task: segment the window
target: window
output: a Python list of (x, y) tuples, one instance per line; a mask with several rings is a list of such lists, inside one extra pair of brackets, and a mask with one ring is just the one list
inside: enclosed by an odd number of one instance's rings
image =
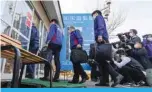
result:
[(45, 44), (47, 38), (48, 32), (45, 26), (44, 25), (44, 24), (41, 20), (40, 25), (41, 23), (39, 30), (40, 28), (39, 32), (40, 30), (39, 35), (40, 33), (40, 48), (42, 48)]
[(8, 35), (10, 31), (11, 26), (10, 26), (13, 20), (13, 16), (15, 8), (16, 2), (14, 1), (1, 1), (1, 10), (0, 15), (1, 25), (0, 23), (1, 29), (0, 27), (1, 33), (4, 33)]
[[(0, 25), (1, 26), (0, 29), (1, 30), (0, 33), (3, 33), (10, 36), (15, 39), (20, 40), (22, 44), (22, 47), (27, 50), (28, 50), (29, 42), (30, 42), (29, 38), (31, 25), (32, 23), (33, 13), (33, 9), (30, 8), (28, 4), (24, 1), (15, 1), (5, 0), (0, 2), (1, 4), (0, 21), (1, 22)], [(6, 64), (4, 64), (5, 66), (4, 72), (11, 73), (12, 71), (11, 72), (12, 66), (12, 61), (9, 60), (8, 59)]]
[(31, 25), (32, 23), (33, 11), (25, 1), (2, 1), (2, 8), (1, 19), (0, 17), (1, 21), (1, 33), (3, 33), (12, 37), (13, 38), (21, 41), (23, 48), (28, 49), (30, 39), (29, 41), (29, 38)]
[[(16, 5), (16, 9), (15, 12), (16, 10), (14, 17), (14, 21), (13, 26), (14, 30), (13, 28), (14, 33), (13, 31), (11, 35), (14, 39), (17, 39), (21, 41), (22, 46), (24, 49), (28, 49), (29, 44), (30, 40), (29, 38), (31, 37), (29, 37), (30, 33), (30, 29), (32, 25), (32, 21), (33, 13), (32, 9), (30, 8), (26, 2), (22, 1), (17, 1)], [(15, 30), (16, 29), (18, 30)]]

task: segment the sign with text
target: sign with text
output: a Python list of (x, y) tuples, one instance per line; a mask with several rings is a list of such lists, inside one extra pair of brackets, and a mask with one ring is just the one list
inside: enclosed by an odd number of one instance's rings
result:
[[(69, 35), (67, 28), (72, 25), (73, 26), (77, 29), (79, 29), (83, 38), (84, 42), (83, 43), (83, 49), (87, 51), (87, 52), (89, 51), (90, 43), (93, 43), (94, 42), (94, 38), (93, 23), (93, 19), (91, 15), (92, 14), (63, 14), (63, 20), (65, 28), (64, 29), (65, 36), (65, 40), (63, 44), (64, 47), (61, 52), (62, 56), (61, 54), (61, 69), (66, 70), (70, 70), (72, 69), (72, 65), (70, 60), (69, 62), (70, 53), (69, 42), (70, 42)], [(87, 70), (91, 68), (86, 64), (84, 64), (83, 67), (84, 68)]]

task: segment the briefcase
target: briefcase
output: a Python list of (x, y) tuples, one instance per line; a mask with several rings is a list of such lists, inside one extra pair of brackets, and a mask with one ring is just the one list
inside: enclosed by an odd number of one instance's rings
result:
[(88, 57), (87, 52), (85, 50), (77, 49), (73, 49), (71, 52), (71, 57), (70, 58), (73, 63), (87, 63)]
[(96, 45), (95, 48), (95, 54), (96, 60), (100, 61), (105, 60), (111, 60), (112, 58), (112, 45), (110, 44), (102, 44), (100, 45)]

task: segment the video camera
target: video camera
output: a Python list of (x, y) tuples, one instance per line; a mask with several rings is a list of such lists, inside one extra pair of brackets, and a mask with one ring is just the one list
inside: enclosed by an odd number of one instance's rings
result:
[(121, 33), (117, 34), (117, 35), (120, 40), (120, 41), (125, 42), (126, 42), (127, 39), (130, 39), (130, 34), (129, 36), (130, 32), (125, 32), (127, 33)]
[(121, 33), (117, 34), (118, 37), (120, 41), (112, 43), (113, 47), (119, 49), (119, 48), (123, 48), (126, 52), (132, 49), (132, 47), (129, 43), (128, 45), (128, 42), (130, 38), (130, 34), (129, 36), (130, 32), (124, 32), (126, 33)]

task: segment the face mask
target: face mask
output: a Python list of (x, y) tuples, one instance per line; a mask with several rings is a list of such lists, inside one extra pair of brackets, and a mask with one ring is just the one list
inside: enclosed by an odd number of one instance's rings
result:
[(96, 16), (94, 14), (93, 18), (95, 21)]
[(94, 14), (93, 17), (94, 21), (95, 19), (97, 15), (98, 14)]

